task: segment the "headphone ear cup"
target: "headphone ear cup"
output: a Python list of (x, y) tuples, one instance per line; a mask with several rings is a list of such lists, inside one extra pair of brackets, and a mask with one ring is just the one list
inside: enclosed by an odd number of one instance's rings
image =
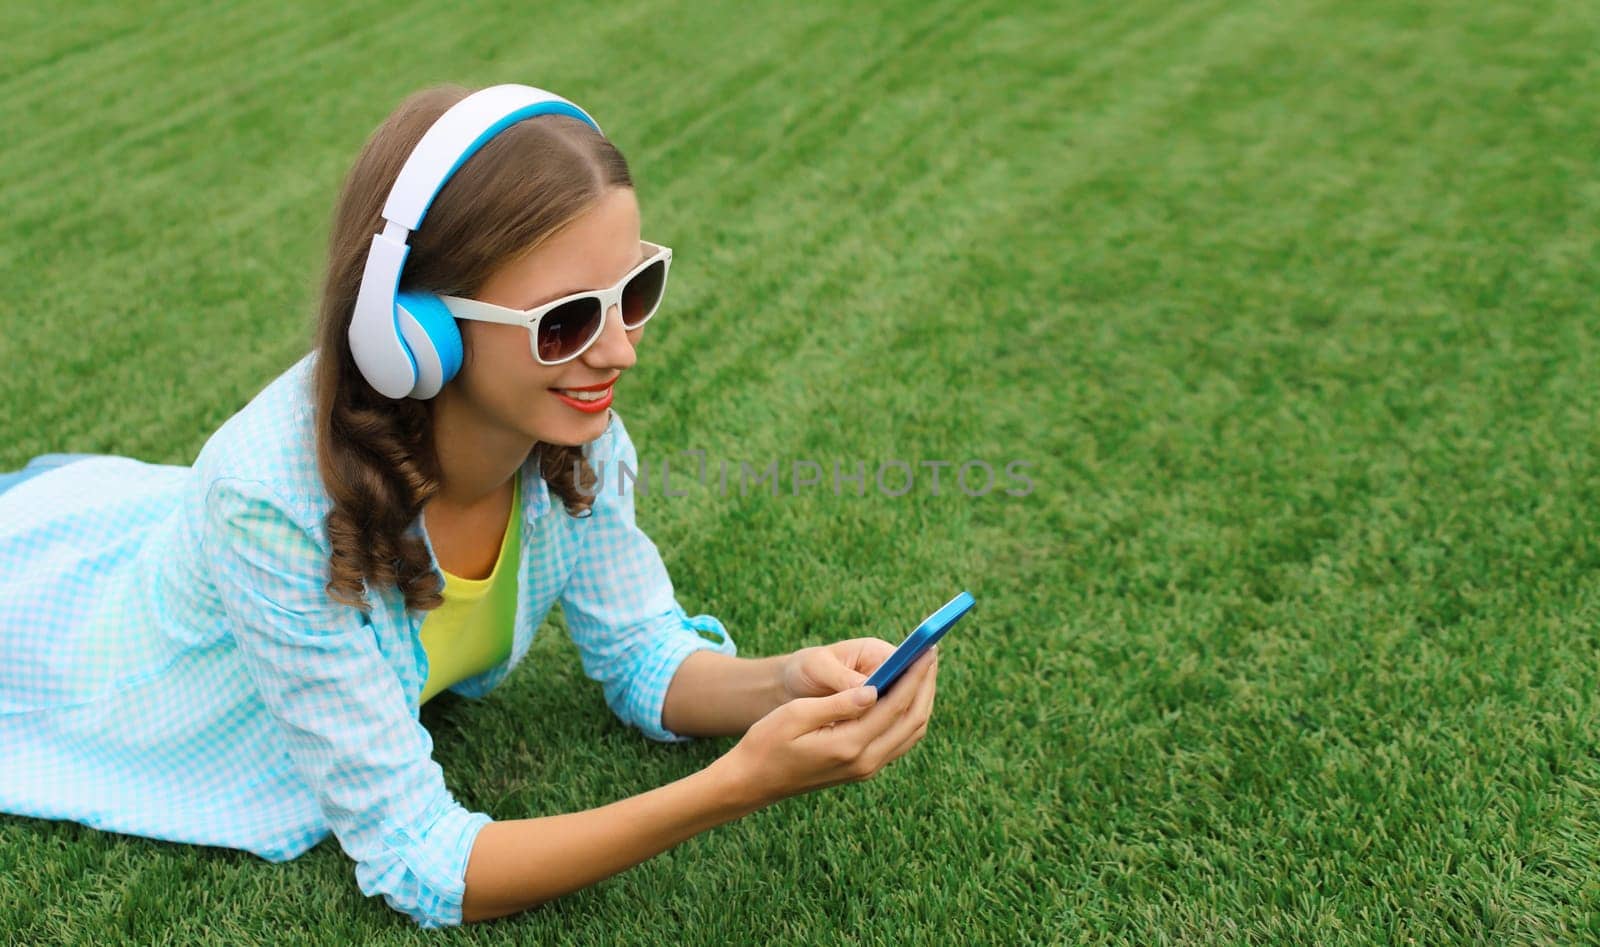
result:
[(463, 359), (463, 345), (457, 321), (438, 297), (432, 293), (408, 291), (396, 293), (395, 298), (399, 311), (402, 334), (416, 362), (418, 378), (410, 397), (425, 399), (431, 398), (460, 371)]

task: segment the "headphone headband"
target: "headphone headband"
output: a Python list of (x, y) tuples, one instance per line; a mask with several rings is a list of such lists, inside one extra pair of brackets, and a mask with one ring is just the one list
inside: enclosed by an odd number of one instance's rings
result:
[[(407, 241), (454, 172), (486, 142), (513, 123), (542, 114), (564, 114), (584, 121), (600, 132), (598, 124), (573, 102), (545, 90), (518, 84), (500, 84), (472, 93), (445, 112), (426, 132), (403, 164), (383, 209), (384, 229), (372, 238), (349, 332), (352, 354), (366, 380), (385, 397), (432, 398), (454, 372), (436, 350), (434, 332), (417, 322), (416, 314), (397, 304), (398, 283), (409, 249)], [(413, 352), (424, 356), (424, 364), (419, 366)], [(456, 336), (457, 360), (459, 366), (459, 340)]]

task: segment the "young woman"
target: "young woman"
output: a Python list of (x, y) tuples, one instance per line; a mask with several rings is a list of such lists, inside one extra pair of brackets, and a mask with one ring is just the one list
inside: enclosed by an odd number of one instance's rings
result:
[[(886, 640), (863, 636), (773, 657), (741, 658), (718, 619), (683, 611), (654, 544), (636, 527), (631, 477), (639, 457), (612, 402), (661, 298), (672, 251), (641, 240), (639, 211), (625, 159), (576, 106), (501, 122), (467, 147), (423, 203), (409, 235), (391, 222), (408, 159), (461, 136), (470, 90), (446, 85), (412, 95), (373, 133), (348, 176), (335, 214), (315, 348), (262, 390), (207, 441), (192, 467), (156, 465), (114, 455), (45, 454), (0, 483), (0, 810), (174, 841), (242, 848), (275, 862), (295, 858), (332, 832), (354, 863), (358, 885), (427, 928), (507, 915), (606, 878), (707, 829), (799, 793), (870, 777), (924, 736), (935, 695), (936, 656), (927, 654), (881, 702), (861, 682), (893, 649)], [(618, 718), (657, 741), (744, 734), (726, 755), (684, 779), (587, 812), (497, 821), (461, 806), (448, 791), (417, 708), (442, 689), (478, 699), (497, 687), (526, 654), (535, 630), (557, 600), (585, 668)], [(412, 345), (411, 366), (372, 354), (403, 337)], [(379, 243), (407, 246), (384, 286)], [(557, 98), (528, 87), (493, 87), (504, 94)], [(448, 333), (459, 339), (459, 364), (450, 366)]]

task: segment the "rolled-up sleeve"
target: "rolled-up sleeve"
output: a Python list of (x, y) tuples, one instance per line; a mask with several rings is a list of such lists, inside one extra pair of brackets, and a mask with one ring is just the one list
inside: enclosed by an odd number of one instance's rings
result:
[(609, 432), (596, 442), (595, 467), (601, 478), (591, 515), (579, 521), (583, 533), (576, 566), (560, 597), (563, 613), (586, 675), (602, 684), (608, 706), (618, 718), (658, 742), (683, 742), (692, 738), (665, 729), (661, 714), (668, 688), (681, 663), (693, 652), (707, 649), (734, 656), (737, 646), (719, 620), (709, 615), (688, 616), (678, 601), (656, 544), (636, 525), (633, 476), (618, 476), (619, 463), (629, 472), (638, 472), (637, 453), (618, 415), (613, 414)]
[(356, 878), (363, 895), (378, 895), (423, 928), (460, 925), (467, 859), (478, 832), (491, 818), (466, 809), (453, 798), (432, 755), (432, 737), (410, 710), (399, 678), (384, 659), (368, 617), (358, 609), (332, 601), (325, 592), (326, 557), (268, 484), (224, 477), (211, 485), (206, 504), (206, 556), (215, 568), (215, 582), (245, 665), (268, 711), (279, 724), (294, 768), (315, 796), (343, 851), (354, 860)]

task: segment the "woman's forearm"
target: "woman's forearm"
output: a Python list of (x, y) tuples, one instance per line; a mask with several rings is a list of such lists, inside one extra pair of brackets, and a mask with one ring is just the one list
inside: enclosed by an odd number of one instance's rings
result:
[(675, 733), (691, 737), (742, 735), (750, 726), (786, 700), (781, 675), (782, 666), (788, 655), (759, 658), (740, 658), (707, 650), (691, 652), (683, 661), (671, 681), (663, 704), (662, 726)]
[(490, 822), (480, 830), (469, 856), (463, 903), (464, 923), (508, 915), (593, 884), (641, 862), (701, 832), (755, 811), (767, 803), (752, 797), (748, 789), (728, 776), (715, 762), (707, 768), (656, 789), (591, 810), (537, 818)]

